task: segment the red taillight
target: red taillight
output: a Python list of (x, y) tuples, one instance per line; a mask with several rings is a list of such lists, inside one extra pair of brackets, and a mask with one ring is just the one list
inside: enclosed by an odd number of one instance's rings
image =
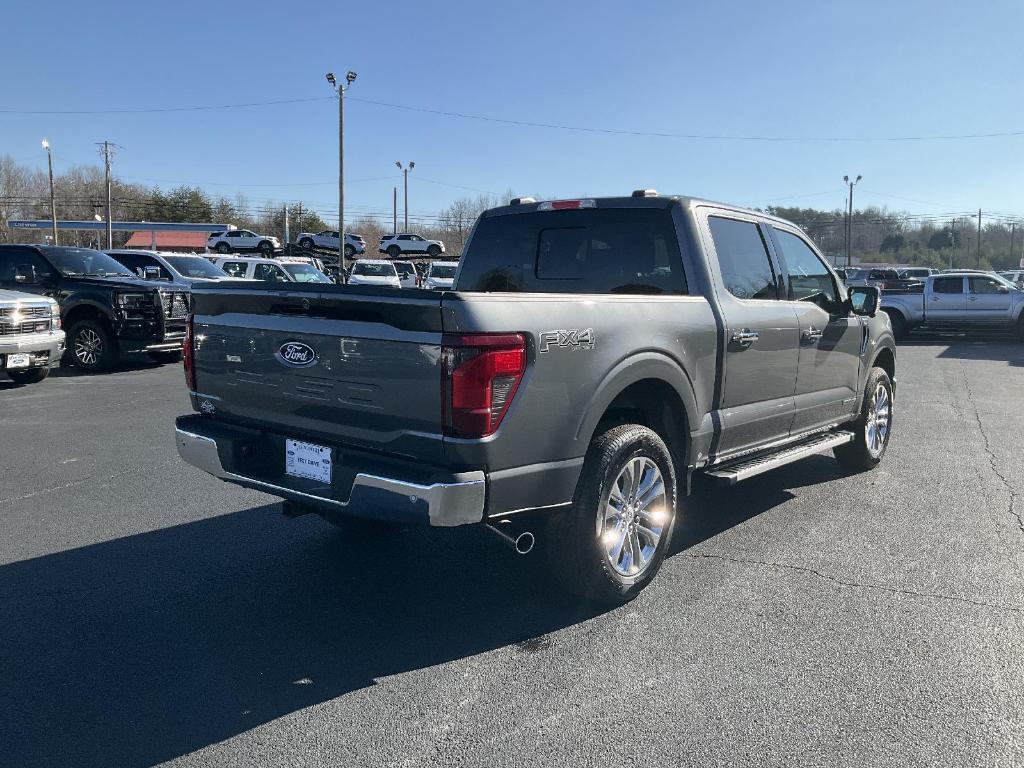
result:
[(526, 368), (526, 343), (523, 334), (479, 334), (475, 335), (445, 335), (442, 342), (442, 417), (445, 433), (453, 436), (475, 438), (488, 436), (497, 430), (514, 397)]
[(573, 209), (596, 208), (596, 201), (593, 199), (577, 199), (575, 200), (566, 200), (546, 201), (539, 204), (537, 208), (538, 211), (569, 210)]
[(190, 391), (196, 391), (196, 381), (194, 355), (194, 346), (193, 315), (190, 314), (187, 319), (185, 335), (182, 350), (182, 357), (184, 370), (188, 387)]

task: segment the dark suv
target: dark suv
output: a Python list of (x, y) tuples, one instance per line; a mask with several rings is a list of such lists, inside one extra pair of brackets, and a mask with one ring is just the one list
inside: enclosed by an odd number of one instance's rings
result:
[(189, 292), (161, 283), (138, 279), (126, 268), (104, 253), (93, 249), (32, 245), (0, 245), (0, 287), (53, 297), (59, 304), (62, 322), (67, 334), (67, 357), (71, 363), (86, 371), (106, 370), (113, 366), (121, 353), (145, 352), (158, 362), (171, 362), (180, 358), (189, 306)]

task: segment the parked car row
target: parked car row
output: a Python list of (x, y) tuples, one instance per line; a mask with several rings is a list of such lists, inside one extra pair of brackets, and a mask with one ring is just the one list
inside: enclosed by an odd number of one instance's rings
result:
[[(395, 233), (381, 237), (378, 246), (378, 253), (385, 254), (393, 260), (407, 254), (425, 255), (435, 259), (446, 251), (444, 241), (429, 239), (415, 233)], [(318, 233), (301, 232), (296, 239), (296, 243), (305, 250), (319, 249), (333, 251), (339, 251), (339, 231), (326, 230)], [(363, 236), (346, 231), (344, 253), (347, 259), (366, 253), (366, 245)]]
[(349, 285), (369, 285), (399, 288), (413, 288), (420, 287), (433, 290), (451, 289), (459, 262), (435, 261), (427, 265), (422, 273), (417, 270), (417, 266), (411, 262), (379, 259), (362, 259), (354, 263), (347, 281)]

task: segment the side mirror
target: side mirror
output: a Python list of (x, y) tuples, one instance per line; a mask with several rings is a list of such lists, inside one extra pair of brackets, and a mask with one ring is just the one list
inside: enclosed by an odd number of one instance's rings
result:
[(852, 312), (856, 315), (872, 317), (877, 313), (880, 302), (880, 292), (878, 288), (873, 286), (856, 286), (849, 288), (848, 296)]
[(1009, 289), (1007, 286), (1001, 285), (997, 287), (997, 289), (998, 293), (1003, 294), (1007, 294), (1009, 293)]
[(38, 285), (41, 281), (34, 265), (30, 265), (21, 264), (15, 266), (15, 282), (20, 284), (29, 285)]
[(144, 279), (149, 280), (161, 280), (161, 275), (159, 267), (150, 266), (146, 266), (143, 270), (143, 275)]

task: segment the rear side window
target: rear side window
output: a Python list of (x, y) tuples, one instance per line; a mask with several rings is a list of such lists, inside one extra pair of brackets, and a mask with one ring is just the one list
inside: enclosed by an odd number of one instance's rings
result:
[(708, 219), (725, 287), (733, 295), (741, 299), (778, 299), (776, 277), (764, 242), (756, 223), (713, 216)]
[(226, 262), (221, 265), (221, 269), (233, 277), (245, 277), (247, 269), (246, 267), (246, 263), (242, 262)]
[(956, 277), (945, 277), (933, 279), (933, 292), (947, 294), (959, 294), (963, 293), (963, 278), (958, 276)]
[(648, 208), (601, 208), (524, 213), (481, 218), (465, 253), (457, 289), (461, 291), (498, 291), (585, 294), (635, 294), (640, 295), (687, 294), (687, 286), (674, 227), (669, 210)]

